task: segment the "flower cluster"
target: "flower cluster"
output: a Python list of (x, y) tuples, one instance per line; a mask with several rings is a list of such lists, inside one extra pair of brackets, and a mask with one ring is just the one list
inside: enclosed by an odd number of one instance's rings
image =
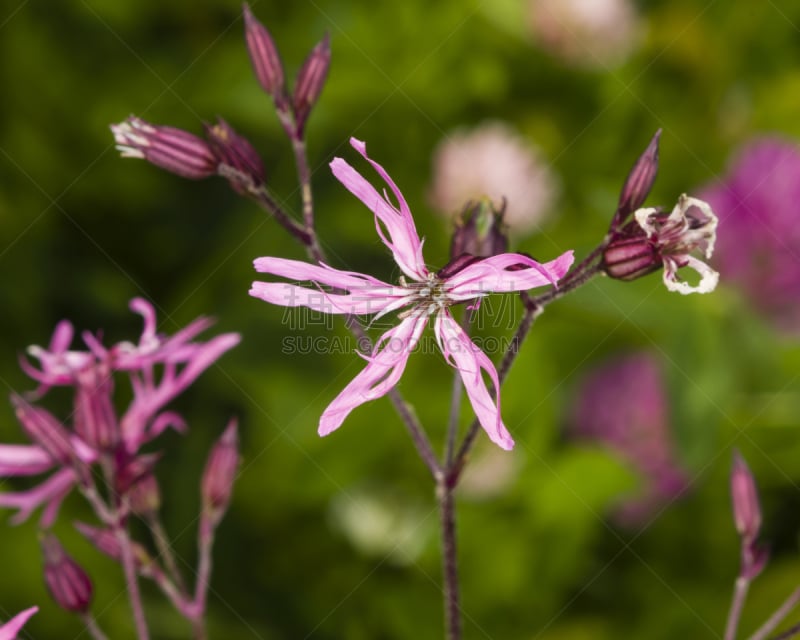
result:
[[(148, 302), (138, 298), (131, 301), (131, 309), (143, 317), (144, 327), (138, 343), (120, 342), (106, 349), (98, 336), (83, 332), (85, 350), (70, 350), (74, 329), (68, 321), (61, 321), (55, 330), (48, 348), (32, 346), (27, 351), (35, 363), (23, 358), (20, 365), (39, 385), (37, 391), (26, 396), (14, 395), (12, 399), (20, 422), (33, 445), (0, 445), (0, 477), (31, 476), (53, 471), (52, 475), (39, 485), (25, 491), (0, 493), (0, 506), (16, 508), (15, 522), (23, 522), (37, 507), (44, 507), (40, 525), (48, 528), (56, 518), (60, 504), (76, 484), (85, 490), (92, 485), (91, 466), (97, 463), (110, 470), (115, 490), (124, 495), (152, 470), (156, 457), (139, 454), (140, 447), (170, 427), (183, 431), (185, 423), (179, 414), (165, 409), (166, 405), (193, 383), (199, 375), (239, 341), (238, 334), (224, 334), (204, 342), (194, 341), (195, 337), (211, 325), (208, 319), (200, 318), (171, 337), (157, 334), (155, 310)], [(73, 391), (73, 412), (69, 421), (63, 422), (37, 403), (52, 387), (70, 387)], [(134, 396), (126, 410), (117, 416), (113, 400), (115, 374), (128, 376)]]

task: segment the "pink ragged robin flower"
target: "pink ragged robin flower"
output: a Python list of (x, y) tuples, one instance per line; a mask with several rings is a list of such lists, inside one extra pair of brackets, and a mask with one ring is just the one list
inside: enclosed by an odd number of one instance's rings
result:
[(20, 631), (27, 621), (31, 617), (38, 611), (38, 607), (34, 606), (21, 612), (4, 624), (0, 625), (0, 640), (16, 640)]
[[(395, 196), (398, 206), (393, 205), (386, 192), (381, 193), (343, 159), (335, 157), (330, 166), (336, 178), (374, 213), (378, 235), (391, 252), (403, 275), (397, 285), (388, 284), (369, 275), (338, 270), (325, 264), (314, 265), (299, 261), (268, 257), (256, 259), (255, 268), (259, 272), (297, 281), (308, 281), (314, 286), (310, 288), (282, 282), (254, 282), (249, 294), (273, 304), (284, 306), (304, 306), (323, 313), (354, 315), (374, 314), (378, 318), (402, 309), (398, 316), (400, 323), (380, 337), (371, 355), (365, 357), (368, 364), (327, 407), (320, 419), (319, 433), (324, 436), (338, 428), (353, 409), (366, 402), (384, 396), (398, 383), (408, 359), (429, 320), (433, 319), (435, 336), (445, 359), (461, 374), (465, 389), (478, 419), (492, 441), (505, 449), (511, 449), (514, 443), (500, 416), (498, 374), (491, 360), (474, 344), (451, 314), (450, 306), (471, 301), (476, 306), (482, 298), (492, 293), (522, 291), (545, 285), (555, 285), (574, 262), (571, 250), (545, 265), (521, 254), (503, 253), (485, 258), (462, 255), (438, 272), (430, 271), (423, 260), (422, 245), (409, 207), (397, 186), (382, 167), (367, 156), (365, 143), (352, 138), (350, 143), (374, 168)], [(483, 377), (485, 371), (495, 388), (497, 403), (492, 399)]]
[[(193, 383), (199, 375), (239, 341), (238, 334), (222, 334), (202, 343), (194, 338), (211, 324), (208, 319), (200, 318), (170, 337), (157, 334), (155, 310), (147, 301), (137, 298), (131, 302), (131, 309), (143, 317), (144, 327), (138, 344), (123, 341), (106, 349), (97, 336), (85, 331), (82, 336), (87, 350), (70, 350), (74, 332), (71, 323), (63, 321), (57, 325), (48, 348), (31, 346), (27, 353), (37, 364), (21, 359), (22, 369), (40, 385), (35, 393), (12, 397), (17, 416), (33, 445), (0, 445), (0, 478), (37, 475), (53, 470), (49, 478), (29, 489), (17, 492), (0, 492), (0, 507), (17, 508), (13, 522), (24, 522), (37, 507), (43, 507), (41, 525), (46, 528), (54, 522), (61, 503), (75, 485), (85, 483), (92, 465), (103, 459), (114, 464), (116, 480), (129, 478), (137, 466), (147, 465), (148, 457), (139, 455), (140, 448), (168, 428), (184, 429), (184, 422), (178, 414), (165, 409), (166, 405)], [(74, 407), (71, 420), (65, 424), (45, 409), (34, 404), (54, 386), (71, 387), (74, 391)], [(114, 375), (128, 377), (132, 388), (132, 398), (126, 410), (117, 415), (113, 401)]]

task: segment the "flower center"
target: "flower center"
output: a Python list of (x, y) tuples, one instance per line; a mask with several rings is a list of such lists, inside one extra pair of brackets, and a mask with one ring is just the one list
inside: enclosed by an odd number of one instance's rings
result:
[(409, 312), (415, 312), (427, 315), (431, 315), (440, 311), (453, 304), (453, 301), (448, 297), (444, 281), (440, 279), (434, 274), (429, 274), (425, 281), (407, 283), (404, 277), (400, 277), (400, 282), (403, 287), (415, 293), (415, 299), (412, 303), (413, 307)]

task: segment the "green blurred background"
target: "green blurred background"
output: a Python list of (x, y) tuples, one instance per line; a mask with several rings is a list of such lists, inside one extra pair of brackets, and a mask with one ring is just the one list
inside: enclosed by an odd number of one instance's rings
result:
[[(126, 309), (129, 298), (142, 295), (157, 305), (161, 329), (170, 333), (200, 314), (217, 317), (216, 331), (240, 331), (244, 340), (175, 404), (191, 425), (187, 436), (165, 436), (166, 457), (158, 471), (165, 495), (165, 521), (188, 573), (193, 565), (199, 477), (207, 450), (232, 413), (240, 418), (244, 460), (231, 511), (220, 529), (210, 607), (211, 638), (442, 638), (437, 516), (430, 478), (385, 399), (357, 409), (340, 431), (322, 440), (316, 435), (317, 417), (363, 362), (352, 353), (285, 355), (283, 339), (304, 335), (330, 336), (324, 326), (294, 329), (284, 311), (248, 297), (253, 257), (268, 255), (304, 258), (279, 227), (220, 180), (192, 183), (116, 154), (108, 126), (130, 114), (200, 133), (201, 122), (220, 114), (261, 150), (274, 192), (295, 212), (299, 207), (292, 158), (270, 104), (253, 78), (243, 39), (241, 7), (236, 1), (14, 0), (0, 8), (0, 214), (1, 378), (6, 392), (31, 388), (16, 361), (27, 344), (46, 344), (56, 321), (69, 317), (79, 329), (103, 330), (108, 342), (137, 337), (141, 322)], [(658, 275), (629, 284), (600, 279), (549, 309), (537, 324), (504, 390), (503, 413), (518, 447), (487, 474), (505, 476), (491, 498), (465, 492), (458, 503), (465, 638), (720, 638), (738, 562), (738, 543), (730, 516), (727, 482), (732, 447), (741, 449), (759, 479), (773, 561), (753, 589), (741, 628), (754, 629), (800, 581), (800, 455), (797, 339), (778, 335), (725, 283), (712, 295), (685, 298), (665, 291)], [(544, 229), (514, 247), (545, 259), (569, 248), (586, 254), (603, 235), (623, 179), (656, 128), (662, 127), (661, 173), (649, 202), (672, 206), (678, 196), (720, 176), (731, 151), (757, 132), (800, 135), (800, 3), (679, 0), (638, 2), (642, 37), (627, 61), (603, 69), (578, 69), (541, 52), (524, 29), (522, 2), (258, 1), (251, 7), (276, 38), (290, 77), (326, 30), (332, 35), (330, 80), (308, 126), (319, 226), (333, 265), (394, 278), (389, 255), (376, 237), (368, 212), (331, 177), (326, 164), (337, 154), (366, 170), (346, 141), (360, 137), (401, 186), (415, 213), (431, 264), (446, 263), (449, 227), (427, 204), (432, 148), (455, 127), (501, 118), (539, 145), (562, 180), (562, 196)], [(619, 495), (636, 487), (637, 477), (614, 455), (564, 438), (564, 424), (582, 373), (617, 353), (640, 350), (653, 352), (665, 371), (679, 456), (692, 477), (691, 492), (633, 529), (618, 527), (606, 517)], [(0, 531), (0, 620), (36, 602), (43, 607), (21, 637), (87, 638), (79, 623), (50, 602), (42, 583), (35, 520)], [(72, 532), (71, 520), (92, 518), (79, 498), (69, 498), (55, 530), (96, 581), (95, 613), (112, 638), (134, 638), (119, 569)], [(414, 357), (401, 385), (440, 447), (452, 378), (439, 357)], [(148, 584), (144, 589), (154, 638), (187, 638), (190, 630)], [(24, 441), (8, 404), (0, 419), (2, 442)], [(493, 452), (481, 435), (476, 462)], [(334, 335), (348, 335), (337, 319)]]

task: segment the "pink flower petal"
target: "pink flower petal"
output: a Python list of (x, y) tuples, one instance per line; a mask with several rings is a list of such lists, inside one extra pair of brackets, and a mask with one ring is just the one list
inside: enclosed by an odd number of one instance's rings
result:
[(0, 507), (18, 508), (18, 512), (12, 519), (12, 524), (18, 524), (25, 521), (36, 508), (52, 501), (61, 502), (69, 488), (75, 483), (75, 472), (71, 469), (66, 468), (57, 472), (41, 484), (27, 491), (0, 493)]
[[(428, 274), (422, 254), (422, 242), (419, 237), (409, 208), (401, 192), (382, 166), (372, 160), (367, 156), (365, 143), (351, 137), (351, 144), (373, 167), (389, 187), (398, 201), (399, 209), (390, 202), (386, 193), (382, 195), (362, 176), (345, 161), (336, 157), (330, 164), (333, 173), (341, 183), (374, 213), (379, 235), (388, 248), (392, 251), (395, 261), (407, 276), (416, 280), (424, 280)], [(388, 237), (382, 229), (381, 224), (385, 227)]]
[(321, 416), (318, 431), (321, 436), (326, 435), (338, 428), (353, 409), (364, 403), (381, 397), (390, 391), (397, 383), (402, 375), (409, 357), (427, 323), (428, 316), (416, 314), (405, 318), (399, 325), (388, 331), (382, 336), (372, 355), (368, 359), (368, 364), (329, 405)]
[(358, 273), (341, 271), (322, 264), (318, 266), (298, 261), (267, 257), (257, 259), (254, 264), (257, 271), (297, 280), (309, 281), (318, 286), (326, 286), (346, 290), (346, 294), (332, 293), (319, 289), (306, 288), (287, 283), (276, 283), (254, 282), (249, 293), (253, 296), (277, 305), (289, 307), (304, 306), (321, 312), (334, 314), (339, 313), (360, 315), (382, 313), (405, 305), (409, 297), (409, 291), (401, 287), (395, 287), (370, 276)]
[(454, 299), (467, 300), (494, 292), (502, 292), (521, 291), (545, 285), (554, 285), (566, 274), (573, 262), (573, 251), (568, 251), (557, 258), (545, 264), (541, 264), (526, 256), (519, 254), (502, 254), (482, 259), (469, 265), (446, 280), (449, 296)]
[(6, 477), (36, 475), (50, 469), (54, 463), (48, 454), (38, 446), (28, 445), (0, 445), (0, 476)]
[(6, 623), (0, 626), (0, 640), (16, 640), (17, 636), (22, 628), (33, 615), (38, 612), (38, 607), (34, 606), (19, 613)]
[[(497, 371), (491, 361), (470, 339), (446, 309), (437, 315), (434, 328), (437, 340), (446, 360), (459, 371), (463, 381), (465, 390), (479, 421), (491, 440), (504, 449), (509, 450), (513, 448), (514, 442), (502, 421), (499, 410), (499, 383)], [(486, 371), (493, 384), (496, 392), (497, 403), (491, 398), (481, 371)]]

